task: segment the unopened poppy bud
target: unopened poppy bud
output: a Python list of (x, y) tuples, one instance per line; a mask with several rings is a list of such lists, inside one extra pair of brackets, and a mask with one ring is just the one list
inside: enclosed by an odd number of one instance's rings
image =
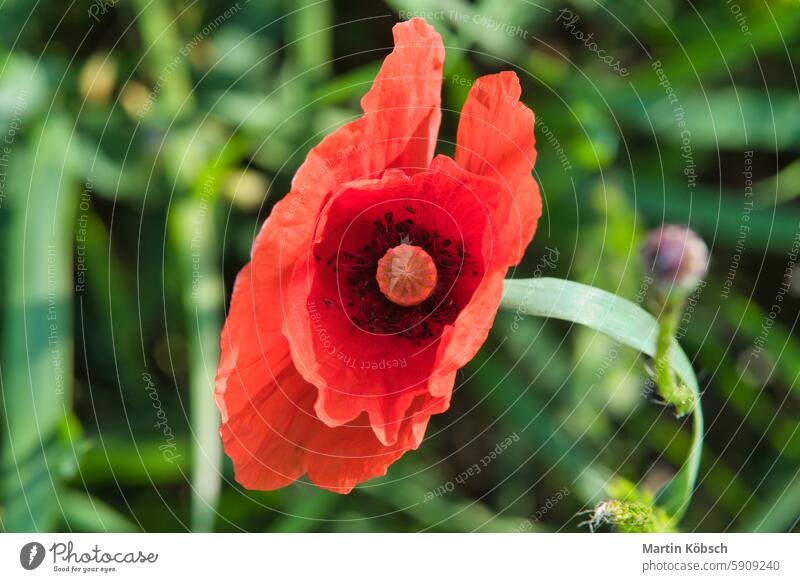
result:
[(645, 270), (659, 287), (690, 294), (697, 286), (706, 274), (709, 260), (708, 248), (702, 239), (692, 230), (687, 227), (675, 225), (665, 225), (660, 228), (650, 231), (642, 248), (642, 262)]

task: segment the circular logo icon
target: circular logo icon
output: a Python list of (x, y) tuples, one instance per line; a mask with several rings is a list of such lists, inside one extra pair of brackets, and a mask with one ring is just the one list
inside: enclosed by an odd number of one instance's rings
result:
[(41, 565), (45, 557), (45, 549), (43, 545), (37, 542), (29, 542), (23, 546), (20, 552), (20, 562), (23, 568), (27, 570), (32, 570)]

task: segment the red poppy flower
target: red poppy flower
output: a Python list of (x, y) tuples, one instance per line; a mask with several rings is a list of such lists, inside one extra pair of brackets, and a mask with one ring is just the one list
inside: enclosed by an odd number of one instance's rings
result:
[(455, 159), (433, 155), (441, 116), (440, 99), (444, 50), (440, 36), (421, 18), (394, 26), (395, 45), (361, 104), (365, 115), (327, 136), (309, 154), (293, 179), (291, 192), (275, 206), (254, 242), (251, 262), (238, 274), (223, 335), (215, 395), (222, 417), (221, 433), (226, 451), (233, 461), (237, 481), (251, 489), (276, 489), (305, 475), (319, 487), (346, 493), (359, 483), (385, 473), (389, 465), (422, 441), (430, 415), (447, 410), (457, 370), (467, 363), (485, 341), (499, 305), (503, 279), (509, 267), (518, 262), (534, 233), (542, 209), (537, 185), (531, 174), (535, 158), (532, 112), (519, 102), (520, 86), (515, 73), (506, 72), (477, 79), (459, 117)]

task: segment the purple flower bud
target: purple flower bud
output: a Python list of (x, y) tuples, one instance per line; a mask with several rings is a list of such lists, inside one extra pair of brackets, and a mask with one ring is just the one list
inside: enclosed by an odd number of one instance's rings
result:
[(675, 225), (665, 225), (660, 228), (651, 230), (642, 248), (642, 261), (644, 269), (662, 289), (690, 293), (694, 290), (706, 274), (709, 260), (708, 248), (702, 239), (692, 230), (687, 227)]

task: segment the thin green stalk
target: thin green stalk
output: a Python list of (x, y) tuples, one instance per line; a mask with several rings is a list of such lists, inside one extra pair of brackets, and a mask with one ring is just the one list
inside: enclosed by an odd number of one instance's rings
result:
[(654, 360), (656, 381), (660, 395), (664, 402), (674, 406), (678, 418), (692, 412), (696, 402), (696, 398), (693, 392), (684, 384), (677, 381), (671, 363), (674, 338), (683, 308), (683, 300), (670, 297), (665, 302), (658, 318), (658, 332), (656, 344), (656, 352)]
[(222, 281), (218, 270), (217, 243), (214, 226), (213, 179), (207, 183), (199, 195), (173, 204), (171, 231), (180, 262), (183, 283), (182, 296), (189, 357), (190, 408), (192, 432), (192, 531), (212, 531), (216, 516), (216, 508), (220, 492), (222, 451), (218, 434), (219, 416), (213, 400), (214, 377), (219, 356), (218, 346), (222, 315)]

